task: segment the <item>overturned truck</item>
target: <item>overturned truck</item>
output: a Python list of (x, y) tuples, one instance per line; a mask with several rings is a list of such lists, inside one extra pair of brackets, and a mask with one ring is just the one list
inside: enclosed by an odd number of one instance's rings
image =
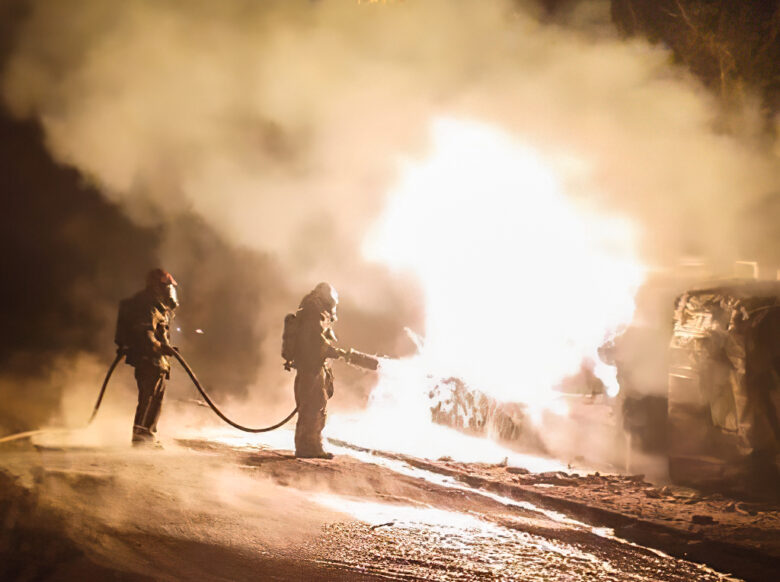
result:
[(780, 490), (777, 462), (780, 438), (780, 282), (732, 282), (688, 291), (677, 298), (674, 314), (674, 329), (670, 344), (668, 398), (668, 449), (670, 476), (676, 482), (700, 486), (731, 487), (773, 494)]

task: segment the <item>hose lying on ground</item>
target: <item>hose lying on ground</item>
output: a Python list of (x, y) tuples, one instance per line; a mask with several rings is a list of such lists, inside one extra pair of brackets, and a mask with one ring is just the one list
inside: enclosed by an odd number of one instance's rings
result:
[[(209, 406), (222, 420), (241, 431), (251, 433), (259, 433), (272, 431), (282, 426), (292, 419), (298, 411), (297, 407), (285, 418), (278, 423), (268, 427), (258, 428), (250, 428), (236, 423), (223, 414), (214, 403), (203, 388), (192, 370), (181, 355), (175, 350), (174, 356), (186, 371), (195, 386)], [(109, 381), (116, 367), (124, 356), (123, 352), (118, 352), (107, 372), (91, 415), (87, 423), (83, 427), (67, 428), (53, 428), (33, 430), (17, 433), (0, 438), (0, 443), (23, 439), (44, 433), (65, 432), (87, 428), (95, 418), (101, 405)]]

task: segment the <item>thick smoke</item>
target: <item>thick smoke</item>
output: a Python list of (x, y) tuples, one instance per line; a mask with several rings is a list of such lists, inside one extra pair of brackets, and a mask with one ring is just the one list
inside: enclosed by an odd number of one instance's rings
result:
[(587, 171), (578, 187), (594, 189), (615, 208), (645, 218), (648, 254), (673, 260), (680, 251), (700, 252), (721, 260), (737, 256), (735, 216), (775, 187), (776, 160), (759, 155), (746, 140), (716, 132), (714, 103), (695, 82), (669, 64), (669, 53), (640, 42), (625, 43), (609, 36), (592, 4), (569, 15), (569, 23), (541, 25), (529, 9), (506, 2), (449, 2), (438, 0), (370, 5), (353, 2), (126, 2), (117, 7), (95, 0), (72, 3), (36, 2), (4, 81), (5, 100), (19, 116), (39, 116), (54, 156), (77, 167), (140, 220), (161, 221), (189, 210), (205, 218), (228, 241), (281, 255), (295, 276), (349, 271), (366, 230), (382, 206), (382, 197), (399, 155), (422, 152), (429, 116), (443, 111), (486, 119), (521, 134), (544, 151), (582, 160)]
[[(231, 370), (257, 366), (257, 392), (290, 382), (278, 369), (278, 341), (282, 316), (315, 281), (332, 281), (344, 297), (340, 327), (344, 342), (369, 351), (403, 350), (402, 326), (420, 324), (419, 292), (407, 292), (409, 284), (362, 260), (361, 244), (383, 207), (385, 194), (395, 180), (399, 157), (424, 158), (428, 142), (428, 121), (441, 114), (493, 123), (520, 137), (558, 165), (570, 195), (597, 209), (625, 215), (639, 225), (646, 263), (671, 266), (683, 255), (698, 255), (721, 266), (746, 257), (777, 261), (775, 240), (756, 239), (756, 232), (773, 233), (776, 213), (762, 212), (778, 184), (778, 159), (764, 150), (752, 112), (745, 112), (740, 135), (720, 132), (722, 119), (712, 97), (682, 69), (673, 66), (668, 52), (639, 41), (624, 42), (611, 33), (606, 2), (580, 2), (552, 22), (533, 2), (422, 0), (401, 2), (208, 0), (109, 3), (98, 0), (66, 2), (31, 1), (1, 84), (6, 104), (17, 117), (39, 120), (54, 158), (77, 169), (141, 226), (162, 230), (159, 261), (187, 280), (182, 329), (204, 329), (203, 337), (187, 336), (182, 346), (206, 358), (214, 345), (227, 345), (225, 359), (208, 363), (212, 381), (228, 380)], [(243, 310), (250, 332), (225, 329), (221, 309)]]

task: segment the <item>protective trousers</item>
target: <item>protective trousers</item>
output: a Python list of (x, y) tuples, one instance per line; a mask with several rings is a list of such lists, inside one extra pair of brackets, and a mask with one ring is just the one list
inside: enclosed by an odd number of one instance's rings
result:
[(312, 371), (298, 370), (295, 378), (294, 389), (298, 413), (295, 435), (296, 454), (300, 456), (309, 455), (315, 455), (323, 453), (321, 433), (325, 425), (326, 417), (326, 406), (328, 398), (328, 382), (325, 368), (321, 367)]
[(135, 376), (138, 388), (138, 402), (134, 419), (133, 434), (133, 442), (149, 442), (154, 441), (154, 437), (161, 410), (165, 389), (165, 381), (168, 375), (167, 371), (156, 366), (142, 363), (135, 368)]

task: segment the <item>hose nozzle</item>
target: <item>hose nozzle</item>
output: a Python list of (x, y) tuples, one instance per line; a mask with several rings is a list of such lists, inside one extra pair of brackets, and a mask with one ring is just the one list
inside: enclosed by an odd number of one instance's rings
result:
[(345, 361), (350, 364), (355, 366), (374, 371), (378, 369), (379, 365), (379, 361), (377, 357), (357, 351), (353, 349), (349, 349), (344, 356)]

